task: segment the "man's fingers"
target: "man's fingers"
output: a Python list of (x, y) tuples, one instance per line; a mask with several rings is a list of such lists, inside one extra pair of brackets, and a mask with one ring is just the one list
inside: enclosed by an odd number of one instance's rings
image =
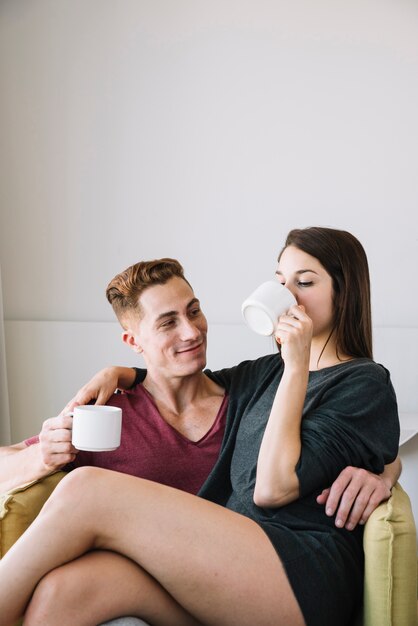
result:
[(47, 451), (45, 453), (45, 457), (51, 458), (56, 455), (63, 454), (74, 454), (76, 451), (71, 442), (72, 441), (63, 441), (54, 443), (52, 447)]
[(325, 504), (325, 511), (328, 516), (335, 516), (335, 525), (340, 528), (344, 527), (349, 530), (353, 530), (359, 523), (364, 524), (379, 504), (390, 497), (390, 489), (381, 477), (359, 468), (348, 467), (343, 470), (330, 489), (324, 489), (317, 498), (318, 504)]
[(320, 504), (325, 505), (328, 499), (330, 491), (330, 488), (329, 488), (322, 490), (321, 494), (318, 495), (316, 499), (319, 505)]
[(336, 525), (340, 527), (344, 526), (348, 530), (353, 530), (359, 524), (365, 524), (371, 514), (381, 502), (390, 497), (390, 491), (383, 482), (376, 477), (371, 477), (369, 481), (357, 492), (357, 495), (353, 498), (354, 491), (351, 495), (352, 503), (350, 510), (347, 513), (349, 498), (345, 504), (339, 507), (336, 517)]
[(354, 489), (351, 490), (347, 489), (341, 500), (341, 502), (336, 513), (336, 518), (335, 522), (337, 527), (344, 527), (351, 530), (357, 525), (362, 515), (370, 500), (370, 490), (366, 487), (360, 490)]
[(109, 395), (108, 393), (104, 391), (100, 391), (98, 395), (97, 399), (95, 403), (97, 405), (105, 405), (109, 397)]
[(72, 417), (68, 415), (61, 414), (56, 417), (50, 418), (44, 421), (40, 435), (41, 436), (45, 436), (46, 434), (56, 430), (65, 429), (72, 429)]
[(46, 467), (47, 467), (51, 470), (55, 469), (59, 469), (70, 463), (75, 460), (77, 451), (76, 452), (55, 454), (50, 455), (44, 458), (43, 461)]
[(391, 490), (385, 485), (384, 481), (380, 481), (376, 486), (376, 487), (371, 494), (366, 505), (360, 515), (355, 518), (355, 522), (363, 525), (366, 523), (370, 516), (377, 507), (381, 503), (389, 498), (391, 494)]
[(325, 506), (326, 508), (326, 514), (330, 516), (334, 515), (337, 509), (344, 494), (345, 495), (351, 480), (351, 476), (348, 475), (344, 470), (334, 482), (329, 490), (329, 491)]
[(75, 399), (77, 398), (73, 398), (64, 408), (61, 412), (60, 415), (67, 415), (73, 412), (74, 408), (80, 404), (81, 403)]
[(71, 442), (72, 435), (72, 431), (68, 428), (63, 428), (61, 429), (55, 429), (48, 432), (47, 440), (52, 444), (59, 443), (66, 443)]

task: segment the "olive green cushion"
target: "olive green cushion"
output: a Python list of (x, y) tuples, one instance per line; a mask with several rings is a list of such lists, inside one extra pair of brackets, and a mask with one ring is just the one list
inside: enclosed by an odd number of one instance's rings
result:
[(365, 557), (364, 604), (361, 625), (366, 626), (416, 626), (417, 622), (417, 541), (415, 524), (409, 497), (398, 483), (393, 487), (391, 498), (377, 507), (365, 525), (363, 542)]
[(50, 475), (41, 480), (33, 482), (11, 490), (5, 494), (0, 495), (0, 559), (8, 550), (33, 521), (40, 511), (44, 503), (52, 492), (60, 480), (65, 476), (65, 472), (60, 471)]

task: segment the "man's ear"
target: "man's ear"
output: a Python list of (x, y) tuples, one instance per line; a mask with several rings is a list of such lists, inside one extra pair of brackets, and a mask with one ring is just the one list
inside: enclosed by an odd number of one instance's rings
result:
[(138, 353), (142, 353), (143, 351), (142, 347), (138, 344), (134, 335), (129, 331), (124, 331), (122, 334), (122, 341), (130, 347), (134, 352)]

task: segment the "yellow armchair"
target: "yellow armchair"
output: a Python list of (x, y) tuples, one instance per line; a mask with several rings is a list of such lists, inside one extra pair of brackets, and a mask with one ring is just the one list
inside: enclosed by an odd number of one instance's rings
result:
[[(416, 529), (409, 497), (398, 483), (392, 490), (391, 498), (380, 505), (373, 513), (365, 526), (363, 543), (365, 555), (364, 605), (355, 626), (416, 626), (418, 622), (417, 617), (417, 546)], [(0, 557), (2, 557), (35, 518), (45, 502), (65, 473), (58, 472), (41, 480), (14, 489), (0, 496)]]
[(409, 497), (398, 482), (393, 488), (391, 498), (377, 507), (365, 525), (363, 543), (365, 558), (365, 571), (363, 609), (358, 626), (416, 626), (418, 622), (417, 615), (417, 538), (415, 524)]
[(28, 527), (36, 517), (40, 511), (44, 503), (48, 498), (58, 483), (67, 473), (59, 471), (40, 480), (31, 482), (13, 489), (4, 494), (0, 495), (0, 557), (1, 559), (4, 555), (20, 536)]

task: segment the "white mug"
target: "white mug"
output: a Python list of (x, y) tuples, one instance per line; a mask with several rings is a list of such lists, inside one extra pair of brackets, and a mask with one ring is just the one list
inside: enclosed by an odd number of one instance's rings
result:
[(114, 450), (119, 447), (121, 439), (122, 411), (120, 407), (92, 405), (82, 405), (74, 408), (73, 412), (72, 443), (76, 449), (86, 451), (109, 451)]
[(242, 304), (242, 314), (248, 326), (255, 332), (261, 335), (269, 336), (274, 334), (278, 321), (279, 317), (287, 312), (291, 306), (298, 304), (292, 293), (277, 280), (270, 280), (261, 284)]

